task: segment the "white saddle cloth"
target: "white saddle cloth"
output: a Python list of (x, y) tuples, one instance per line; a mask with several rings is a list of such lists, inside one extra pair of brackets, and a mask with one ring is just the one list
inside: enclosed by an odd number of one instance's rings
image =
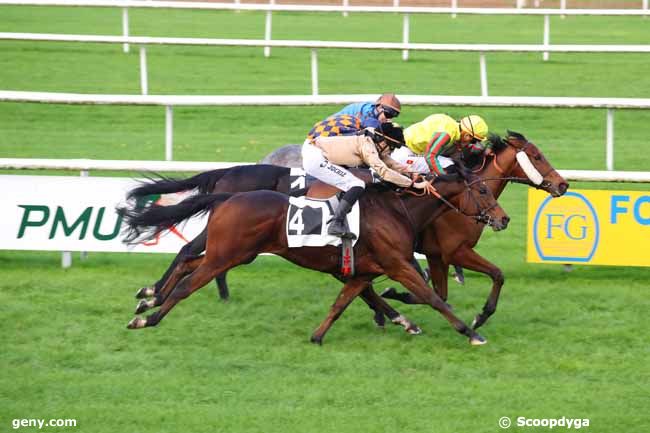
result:
[[(327, 234), (328, 221), (332, 218), (333, 210), (339, 204), (336, 197), (320, 200), (303, 197), (290, 197), (287, 217), (286, 231), (288, 246), (294, 248), (308, 246), (318, 247), (327, 245), (338, 246), (342, 243), (341, 238)], [(359, 203), (357, 202), (347, 216), (347, 220), (350, 231), (356, 235), (353, 245), (358, 241), (360, 231), (359, 216)]]

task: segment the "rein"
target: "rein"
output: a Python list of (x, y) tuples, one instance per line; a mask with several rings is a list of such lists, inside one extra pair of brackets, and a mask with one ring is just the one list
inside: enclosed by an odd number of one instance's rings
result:
[(461, 201), (461, 209), (457, 211), (470, 218), (475, 219), (477, 223), (484, 223), (488, 225), (492, 222), (492, 217), (487, 213), (498, 206), (498, 204), (495, 199), (495, 203), (488, 207), (483, 210), (475, 196), (471, 192), (471, 185), (479, 181), (482, 183), (483, 179), (478, 179), (470, 183), (465, 182), (466, 186), (465, 194), (463, 197), (464, 199), (467, 194), (473, 200), (476, 207), (479, 211), (479, 213), (475, 215), (469, 215), (461, 210), (465, 207), (463, 205), (463, 201)]
[[(483, 181), (483, 179), (476, 179), (470, 183), (464, 181), (466, 187), (463, 193), (464, 194), (459, 207), (456, 206), (444, 197), (434, 188), (432, 194), (450, 208), (456, 212), (470, 218), (475, 219), (479, 223), (490, 224), (492, 219), (487, 213), (498, 205), (496, 202), (488, 208), (482, 209), (481, 208), (479, 203), (472, 193), (471, 187), (474, 183)], [(479, 214), (470, 215), (463, 210), (467, 207), (463, 205), (466, 200), (463, 200), (465, 195), (470, 196), (479, 210)], [(418, 193), (407, 189), (405, 189), (398, 193), (398, 195), (402, 195), (407, 194), (419, 197), (426, 195), (426, 192)], [(413, 228), (414, 226), (409, 213), (401, 200), (400, 201)]]

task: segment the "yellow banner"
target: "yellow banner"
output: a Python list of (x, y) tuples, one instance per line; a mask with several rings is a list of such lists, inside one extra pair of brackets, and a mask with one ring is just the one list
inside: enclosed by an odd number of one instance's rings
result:
[(571, 190), (559, 198), (553, 198), (543, 191), (530, 189), (528, 195), (528, 216), (527, 261), (535, 263), (575, 263), (593, 265), (650, 266), (650, 192), (633, 191)]

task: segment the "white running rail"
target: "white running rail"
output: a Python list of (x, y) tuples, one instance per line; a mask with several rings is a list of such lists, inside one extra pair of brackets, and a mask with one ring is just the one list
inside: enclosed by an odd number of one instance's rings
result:
[(312, 95), (318, 95), (318, 66), (317, 49), (359, 49), (382, 50), (402, 50), (402, 58), (407, 58), (409, 51), (479, 52), (479, 70), (482, 96), (488, 96), (488, 84), (485, 52), (542, 52), (544, 60), (548, 59), (549, 52), (572, 53), (650, 53), (650, 45), (550, 45), (546, 39), (542, 45), (526, 44), (440, 44), (408, 43), (408, 36), (403, 43), (297, 40), (239, 39), (192, 38), (153, 37), (57, 34), (22, 33), (0, 33), (0, 40), (63, 42), (122, 44), (127, 51), (130, 43), (140, 45), (140, 86), (142, 95), (148, 94), (148, 84), (146, 50), (145, 45), (232, 46), (255, 47), (264, 47), (266, 57), (270, 54), (271, 47), (297, 48), (311, 48), (311, 69)]
[[(549, 19), (551, 15), (564, 17), (568, 15), (573, 16), (650, 16), (648, 8), (648, 0), (642, 0), (641, 9), (567, 9), (565, 0), (559, 9), (531, 9), (521, 8), (518, 0), (515, 8), (457, 8), (457, 0), (451, 0), (450, 7), (399, 7), (399, 0), (394, 0), (392, 7), (370, 6), (349, 6), (349, 0), (342, 0), (342, 6), (320, 5), (277, 5), (274, 0), (269, 0), (269, 4), (243, 4), (238, 0), (231, 3), (193, 2), (134, 0), (97, 0), (89, 1), (67, 0), (0, 0), (0, 5), (103, 7), (111, 7), (122, 8), (122, 29), (124, 37), (129, 35), (128, 8), (204, 9), (208, 10), (261, 11), (266, 13), (264, 36), (267, 41), (271, 40), (272, 12), (325, 12), (342, 13), (345, 18), (350, 13), (396, 13), (403, 14), (403, 24), (402, 35), (404, 43), (408, 42), (410, 33), (409, 16), (413, 14), (450, 14), (454, 18), (459, 14), (490, 15), (529, 15), (544, 16), (543, 29), (543, 40), (547, 45), (550, 38), (550, 23)], [(270, 54), (270, 46), (265, 46), (264, 54), (267, 58)], [(408, 51), (403, 51), (403, 60), (408, 60)], [(129, 53), (129, 45), (125, 42), (124, 51)], [(548, 61), (548, 53), (544, 53), (543, 59)]]
[[(0, 102), (21, 102), (67, 104), (112, 105), (145, 105), (166, 107), (165, 144), (165, 159), (169, 161), (173, 160), (173, 106), (294, 106), (317, 105), (337, 105), (374, 100), (379, 96), (374, 94), (340, 95), (292, 95), (202, 96), (162, 95), (122, 95), (84, 94), (8, 91), (0, 91)], [(650, 99), (624, 98), (556, 97), (510, 97), (423, 95), (400, 95), (400, 99), (404, 105), (498, 107), (579, 108), (606, 108), (606, 169), (614, 171), (614, 109), (650, 109)]]
[[(0, 158), (0, 169), (47, 169), (78, 170), (86, 173), (91, 170), (133, 171), (152, 172), (198, 172), (231, 167), (239, 165), (249, 165), (255, 163), (245, 162), (180, 162), (158, 161), (114, 160), (66, 159), (38, 159)], [(570, 181), (619, 182), (628, 182), (641, 183), (650, 182), (650, 172), (608, 171), (573, 170), (557, 170), (563, 177)]]

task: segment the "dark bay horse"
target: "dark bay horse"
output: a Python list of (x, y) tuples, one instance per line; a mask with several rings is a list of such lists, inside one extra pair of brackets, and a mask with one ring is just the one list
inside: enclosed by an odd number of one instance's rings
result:
[[(285, 230), (289, 199), (286, 194), (263, 190), (237, 194), (207, 194), (190, 197), (178, 205), (134, 210), (125, 213), (125, 220), (129, 226), (136, 229), (135, 236), (141, 235), (143, 228), (149, 228), (150, 235), (201, 212), (211, 211), (207, 227), (206, 255), (187, 259), (177, 267), (156, 298), (155, 306), (160, 306), (159, 310), (144, 318), (135, 317), (128, 326), (131, 330), (157, 325), (176, 304), (206, 284), (217, 275), (241, 264), (250, 262), (259, 254), (266, 252), (276, 254), (300, 266), (339, 276), (338, 248), (333, 246), (288, 248)], [(431, 290), (410, 263), (416, 236), (444, 210), (440, 200), (428, 196), (398, 195), (391, 190), (380, 192), (369, 188), (360, 201), (360, 236), (355, 248), (357, 260), (355, 276), (347, 280), (325, 320), (312, 336), (312, 342), (321, 343), (326, 332), (354, 298), (367, 288), (373, 279), (383, 274), (402, 284), (419, 299), (425, 301), (444, 316), (458, 332), (468, 337), (473, 345), (486, 343), (483, 338), (454, 315), (436, 293)], [(509, 219), (487, 188), (479, 179), (471, 181), (439, 179), (434, 182), (440, 194), (468, 215), (485, 218), (496, 231), (505, 228)]]
[[(261, 190), (270, 190), (286, 193), (296, 189), (302, 190), (304, 178), (294, 178), (289, 168), (272, 165), (259, 164), (253, 165), (236, 166), (231, 168), (208, 171), (186, 179), (176, 179), (161, 177), (157, 179), (151, 179), (130, 191), (128, 198), (135, 199), (136, 207), (153, 200), (163, 194), (195, 189), (198, 193), (231, 193)], [(152, 301), (143, 301), (159, 292), (175, 268), (186, 259), (200, 254), (206, 249), (207, 229), (203, 231), (181, 249), (163, 275), (153, 286), (140, 288), (135, 298), (143, 299), (136, 309), (136, 315), (152, 305)], [(422, 330), (394, 309), (375, 293), (371, 286), (362, 292), (361, 297), (374, 312), (375, 321), (381, 328), (385, 323), (385, 315), (393, 323), (404, 327), (407, 333), (419, 334)], [(225, 301), (230, 296), (225, 272), (216, 276), (220, 298)], [(356, 174), (362, 177), (368, 173), (357, 172)], [(296, 156), (293, 150), (286, 154)], [(376, 305), (381, 307), (378, 311)]]

